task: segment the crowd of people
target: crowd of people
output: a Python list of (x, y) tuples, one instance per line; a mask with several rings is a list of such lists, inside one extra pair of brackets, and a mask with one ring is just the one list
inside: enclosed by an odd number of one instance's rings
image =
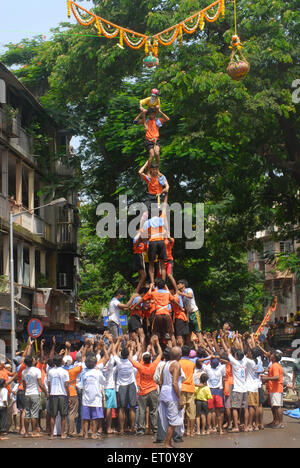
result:
[[(16, 372), (12, 372), (9, 361), (0, 360), (0, 423), (1, 439), (9, 437), (9, 430), (18, 432), (25, 437), (38, 437), (49, 434), (51, 440), (56, 434), (63, 438), (70, 437), (96, 438), (112, 434), (121, 436), (126, 433), (139, 435), (154, 434), (153, 443), (163, 443), (167, 449), (183, 439), (203, 435), (258, 431), (264, 430), (263, 407), (266, 386), (274, 420), (268, 425), (274, 429), (283, 429), (283, 373), (280, 363), (281, 355), (276, 352), (266, 352), (259, 344), (255, 336), (231, 331), (229, 323), (225, 323), (222, 329), (211, 333), (190, 334), (186, 343), (168, 336), (162, 340), (157, 334), (147, 335), (140, 329), (129, 334), (115, 337), (107, 330), (100, 336), (86, 339), (84, 345), (76, 350), (71, 342), (67, 342), (59, 349), (53, 336), (52, 347), (45, 352), (45, 341), (41, 339), (39, 352), (35, 355), (33, 342), (29, 337), (25, 351), (15, 358)], [(300, 396), (299, 365), (295, 370), (294, 384)], [(269, 359), (267, 373), (263, 365), (264, 359)]]

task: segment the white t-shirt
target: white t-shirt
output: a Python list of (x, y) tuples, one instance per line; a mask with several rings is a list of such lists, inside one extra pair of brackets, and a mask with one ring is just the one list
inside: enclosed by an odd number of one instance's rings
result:
[(67, 396), (67, 393), (65, 387), (65, 383), (70, 381), (69, 380), (69, 374), (66, 370), (61, 367), (54, 367), (49, 370), (48, 375), (48, 382), (51, 387), (50, 395), (53, 396)]
[(242, 393), (246, 393), (247, 391), (246, 378), (246, 360), (245, 356), (241, 361), (236, 360), (230, 353), (228, 356), (230, 361), (232, 365), (233, 380), (234, 382), (233, 391)]
[(117, 373), (117, 386), (122, 386), (129, 385), (133, 383), (135, 383), (135, 373), (136, 375), (135, 369), (129, 360), (130, 359), (121, 359), (120, 357), (116, 356), (114, 358), (116, 363)]
[(118, 304), (122, 304), (121, 303), (118, 299), (114, 297), (111, 301), (109, 305), (109, 321), (112, 321), (118, 325), (120, 325), (120, 310), (118, 306)]
[(0, 389), (0, 408), (6, 407), (7, 406), (3, 403), (6, 402), (7, 404), (8, 400), (8, 392), (7, 388), (3, 387), (5, 388)]
[(205, 371), (209, 378), (207, 382), (207, 384), (210, 388), (214, 388), (223, 389), (223, 382), (222, 380), (225, 375), (225, 365), (223, 365), (219, 364), (217, 368), (213, 369), (210, 364), (206, 366)]
[(105, 379), (102, 373), (99, 369), (95, 368), (94, 369), (90, 369), (86, 371), (84, 375), (82, 380), (83, 384), (82, 403), (83, 406), (92, 407), (102, 407), (102, 390), (105, 383)]
[(114, 356), (111, 355), (109, 360), (104, 367), (103, 366), (102, 372), (104, 376), (105, 380), (104, 388), (107, 389), (115, 389), (114, 369), (115, 361)]
[(187, 314), (191, 314), (193, 312), (198, 311), (198, 308), (196, 304), (194, 294), (192, 289), (190, 288), (188, 288), (184, 290), (185, 295), (186, 294), (192, 294), (193, 296), (192, 298), (188, 298), (184, 296), (182, 296), (181, 295), (184, 307), (184, 308)]
[(256, 377), (256, 374), (258, 366), (255, 362), (255, 361), (246, 357), (245, 356), (246, 364), (246, 381), (247, 391), (250, 392), (254, 392), (254, 393), (258, 391), (258, 381)]
[(39, 388), (38, 379), (41, 379), (41, 370), (35, 367), (29, 367), (31, 368), (26, 367), (22, 373), (22, 378), (25, 382), (26, 383), (26, 387), (25, 396), (35, 395), (39, 395)]

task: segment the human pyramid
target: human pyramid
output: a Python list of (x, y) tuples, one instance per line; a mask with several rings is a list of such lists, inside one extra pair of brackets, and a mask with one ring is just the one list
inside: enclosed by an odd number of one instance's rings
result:
[[(272, 429), (283, 429), (283, 372), (280, 362), (281, 356), (273, 350), (269, 352), (262, 348), (254, 334), (232, 332), (230, 323), (226, 322), (221, 330), (202, 333), (200, 315), (193, 292), (184, 278), (176, 282), (173, 275), (173, 252), (174, 240), (170, 236), (166, 215), (169, 186), (166, 178), (159, 170), (159, 127), (170, 119), (160, 109), (158, 90), (154, 89), (150, 98), (140, 101), (140, 113), (134, 122), (143, 124), (146, 132), (146, 146), (150, 157), (138, 174), (147, 185), (146, 208), (133, 242), (134, 270), (140, 275), (136, 291), (127, 303), (123, 302), (126, 292), (120, 288), (109, 303), (108, 329), (101, 336), (87, 337), (82, 347), (75, 343), (65, 342), (59, 349), (53, 336), (51, 349), (47, 352), (44, 338), (40, 343), (40, 350), (34, 355), (33, 341), (29, 337), (25, 351), (20, 351), (14, 359), (17, 369), (13, 373), (8, 359), (0, 359), (0, 440), (5, 439), (13, 420), (15, 430), (26, 436), (40, 437), (44, 431), (53, 439), (56, 430), (65, 439), (69, 437), (98, 438), (103, 436), (131, 434), (145, 435), (146, 431), (154, 435), (153, 443), (164, 443), (164, 448), (171, 448), (174, 442), (183, 442), (183, 435), (189, 437), (227, 431), (233, 433), (258, 431), (264, 429), (263, 419), (264, 383), (267, 384), (273, 420), (269, 425)], [(122, 311), (129, 311), (128, 335), (120, 335), (120, 315)], [(41, 395), (45, 395), (46, 425), (42, 424)], [(263, 358), (269, 359), (268, 375), (264, 375)], [(62, 421), (58, 430), (58, 414)], [(299, 368), (295, 368), (295, 375), (300, 373)], [(169, 280), (170, 288), (165, 284)]]

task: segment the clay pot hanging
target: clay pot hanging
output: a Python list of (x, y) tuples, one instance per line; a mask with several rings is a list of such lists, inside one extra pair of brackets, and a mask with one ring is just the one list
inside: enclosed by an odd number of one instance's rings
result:
[[(245, 58), (240, 49), (240, 47), (234, 47), (230, 58), (230, 61), (227, 67), (226, 71), (229, 76), (235, 81), (239, 81), (245, 77), (248, 73), (250, 69), (250, 65), (246, 59)], [(232, 42), (233, 46), (235, 46), (236, 45)]]
[(159, 64), (159, 59), (156, 57), (151, 53), (149, 53), (149, 55), (144, 58), (143, 62), (146, 67), (149, 68), (157, 67)]

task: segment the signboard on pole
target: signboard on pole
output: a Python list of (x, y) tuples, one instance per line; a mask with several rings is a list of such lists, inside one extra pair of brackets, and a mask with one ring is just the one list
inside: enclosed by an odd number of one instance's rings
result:
[(43, 325), (41, 321), (39, 319), (33, 318), (28, 323), (27, 329), (28, 333), (28, 334), (31, 338), (36, 339), (42, 335), (43, 331)]

